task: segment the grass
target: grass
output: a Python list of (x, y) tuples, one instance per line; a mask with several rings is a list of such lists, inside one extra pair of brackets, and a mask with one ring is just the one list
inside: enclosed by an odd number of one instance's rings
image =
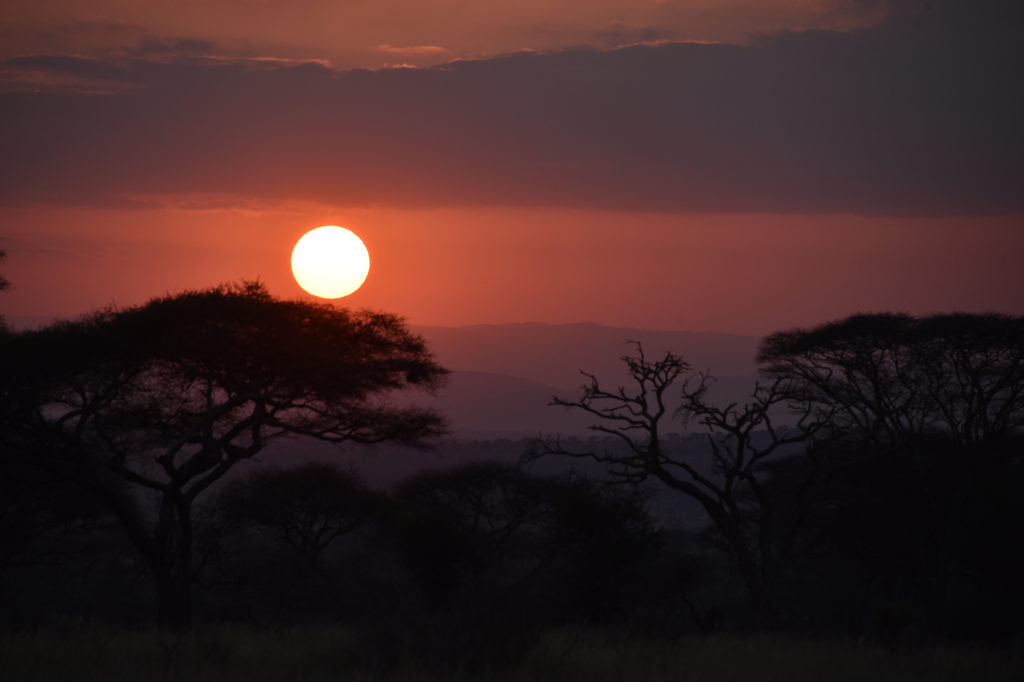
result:
[(812, 640), (778, 636), (688, 638), (675, 643), (620, 636), (605, 632), (560, 631), (546, 634), (516, 662), (503, 664), (499, 669), (469, 668), (460, 660), (431, 660), (401, 651), (405, 646), (366, 646), (366, 638), (340, 627), (259, 630), (236, 627), (218, 627), (198, 630), (187, 635), (94, 628), (73, 634), (45, 632), (0, 635), (0, 677), (7, 682), (63, 680), (69, 682), (136, 679), (156, 681), (269, 682), (394, 680), (400, 682), (450, 680), (627, 682), (648, 681), (696, 682), (849, 681), (891, 682), (1015, 681), (1024, 680), (1024, 656), (1021, 651), (965, 647), (921, 648), (895, 655), (881, 647), (844, 640)]

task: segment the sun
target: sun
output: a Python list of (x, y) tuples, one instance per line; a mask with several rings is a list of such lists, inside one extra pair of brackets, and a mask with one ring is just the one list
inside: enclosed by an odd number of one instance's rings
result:
[(348, 229), (336, 226), (322, 226), (309, 231), (298, 240), (292, 252), (291, 261), (292, 272), (298, 284), (306, 291), (315, 296), (330, 299), (346, 296), (358, 290), (368, 275), (370, 263), (368, 251), (360, 238)]

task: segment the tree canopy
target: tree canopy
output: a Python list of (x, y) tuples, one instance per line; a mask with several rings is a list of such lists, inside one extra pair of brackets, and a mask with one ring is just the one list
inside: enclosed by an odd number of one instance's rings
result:
[(757, 358), (763, 374), (780, 381), (783, 392), (794, 403), (812, 405), (823, 415), (827, 414), (836, 430), (875, 447), (902, 446), (920, 437), (937, 435), (951, 439), (956, 446), (966, 452), (990, 449), (1003, 437), (1024, 427), (1024, 317), (990, 314), (944, 314), (917, 318), (904, 314), (883, 313), (856, 315), (809, 329), (798, 329), (772, 334), (763, 341)]
[(380, 493), (370, 490), (356, 473), (323, 463), (309, 463), (291, 469), (266, 468), (255, 471), (245, 478), (228, 484), (219, 496), (217, 509), (227, 524), (268, 530), (301, 555), (310, 566), (315, 565), (322, 552), (338, 538), (378, 518), (385, 503)]
[[(6, 290), (10, 285), (9, 280), (0, 273), (0, 291)], [(0, 251), (0, 264), (6, 260), (6, 252), (1, 250)]]
[[(2, 274), (0, 274), (0, 292), (7, 290), (10, 286), (10, 281)], [(7, 331), (7, 326), (4, 317), (0, 314), (0, 333), (3, 333)], [(6, 252), (0, 249), (0, 263), (3, 263), (6, 259)]]
[[(196, 498), (238, 463), (254, 456), (273, 440), (296, 434), (333, 442), (377, 443), (386, 440), (415, 445), (444, 431), (444, 420), (432, 410), (396, 404), (388, 398), (396, 391), (418, 387), (433, 389), (443, 381), (446, 371), (434, 362), (421, 339), (406, 330), (400, 318), (385, 313), (351, 312), (325, 304), (276, 300), (260, 284), (247, 282), (162, 297), (138, 307), (107, 309), (77, 320), (2, 337), (0, 406), (4, 425), (0, 430), (5, 456), (16, 456), (51, 474), (72, 479), (105, 500), (148, 562), (157, 580), (164, 622), (188, 622), (188, 585), (191, 581), (191, 507)], [(157, 510), (143, 511), (141, 489), (158, 499)]]
[(423, 472), (406, 481), (396, 491), (403, 517), (399, 528), (402, 554), (431, 604), (435, 608), (465, 599), (478, 602), (488, 595), (543, 593), (548, 610), (593, 615), (612, 610), (635, 585), (641, 563), (653, 553), (658, 542), (651, 518), (643, 506), (643, 496), (634, 491), (614, 489), (577, 476), (545, 477), (505, 463), (480, 461), (445, 470)]

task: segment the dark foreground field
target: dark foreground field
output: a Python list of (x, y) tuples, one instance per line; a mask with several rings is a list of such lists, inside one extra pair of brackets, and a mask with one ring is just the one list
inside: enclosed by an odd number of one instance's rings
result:
[(164, 680), (269, 682), (335, 680), (476, 680), (699, 681), (863, 681), (879, 682), (914, 680), (933, 682), (972, 680), (1016, 682), (1024, 678), (1024, 653), (1019, 646), (1008, 649), (922, 647), (896, 652), (872, 644), (841, 640), (811, 640), (773, 636), (685, 638), (676, 643), (621, 636), (606, 632), (552, 631), (510, 660), (498, 663), (483, 661), (471, 654), (458, 658), (435, 656), (410, 642), (372, 640), (344, 628), (265, 630), (223, 627), (181, 635), (154, 632), (89, 629), (76, 633), (3, 634), (0, 638), (0, 669), (6, 682), (37, 680)]

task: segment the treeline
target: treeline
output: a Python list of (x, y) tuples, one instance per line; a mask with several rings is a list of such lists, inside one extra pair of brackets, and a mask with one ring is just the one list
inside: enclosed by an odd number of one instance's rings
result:
[[(1023, 632), (1024, 514), (1024, 318), (995, 315), (860, 315), (811, 329), (782, 332), (766, 337), (760, 351), (761, 382), (745, 404), (715, 405), (706, 398), (713, 378), (693, 370), (680, 354), (649, 358), (640, 344), (624, 359), (632, 383), (608, 387), (592, 375), (576, 399), (553, 401), (592, 418), (595, 439), (534, 441), (517, 463), (480, 462), (419, 474), (387, 491), (371, 490), (353, 473), (321, 464), (291, 468), (251, 467), (248, 476), (227, 475), (275, 440), (296, 435), (336, 442), (421, 444), (444, 429), (441, 416), (388, 400), (392, 392), (440, 385), (445, 373), (396, 318), (273, 299), (256, 284), (168, 297), (40, 330), (3, 334), (0, 529), (3, 620), (13, 626), (87, 618), (186, 627), (196, 619), (270, 624), (344, 621), (360, 625), (369, 646), (421, 646), (425, 654), (472, 650), (491, 659), (526, 649), (544, 627), (603, 624), (667, 638), (698, 631), (763, 629), (873, 636), (896, 648), (923, 639), (1007, 639)], [(683, 528), (658, 515), (652, 497), (678, 499), (701, 512), (702, 528)], [(690, 437), (672, 437), (682, 423)]]
[[(670, 497), (673, 491), (655, 485), (620, 487), (592, 477), (536, 474), (508, 462), (469, 463), (416, 475), (389, 491), (369, 489), (354, 473), (318, 462), (293, 468), (260, 467), (225, 484), (196, 515), (195, 620), (268, 626), (347, 622), (386, 640), (400, 637), (406, 651), (414, 639), (438, 656), (444, 647), (489, 646), (490, 655), (517, 641), (524, 651), (542, 628), (577, 625), (622, 627), (637, 634), (663, 637), (768, 627), (807, 634), (867, 635), (895, 648), (925, 640), (1000, 640), (1020, 634), (1018, 578), (1023, 556), (1015, 541), (1024, 513), (1017, 479), (967, 480), (959, 463), (936, 450), (937, 459), (921, 464), (901, 457), (886, 470), (873, 458), (848, 455), (835, 463), (789, 513), (812, 510), (776, 588), (774, 621), (766, 623), (754, 608), (727, 544), (718, 529), (687, 530), (656, 514), (653, 496)], [(18, 628), (95, 623), (147, 624), (154, 618), (156, 599), (147, 567), (104, 508), (73, 488), (5, 480), (0, 531), (4, 548), (0, 597), (5, 625)], [(764, 476), (773, 495), (792, 495), (792, 458), (784, 458)], [(711, 450), (690, 445), (679, 453), (706, 459)], [(623, 451), (605, 440), (608, 451)]]
[[(195, 516), (194, 619), (198, 622), (231, 622), (262, 626), (346, 623), (359, 626), (368, 647), (399, 646), (402, 651), (449, 660), (475, 651), (489, 660), (528, 650), (546, 626), (642, 624), (646, 631), (689, 631), (685, 572), (694, 568), (686, 553), (692, 538), (676, 540), (656, 525), (639, 495), (573, 475), (541, 476), (510, 463), (480, 462), (415, 475), (390, 491), (372, 490), (351, 472), (318, 462), (291, 468), (259, 468), (224, 485)], [(0, 535), (7, 559), (1, 568), (4, 625), (20, 629), (56, 626), (73, 629), (96, 623), (146, 625), (153, 621), (157, 600), (147, 566), (104, 509), (70, 489), (7, 485)]]
[[(761, 627), (790, 627), (808, 631), (875, 632), (893, 642), (918, 637), (1006, 637), (1022, 631), (1023, 591), (1017, 579), (1024, 568), (1024, 554), (1019, 541), (1024, 525), (1024, 505), (1019, 492), (1024, 481), (1024, 317), (956, 314), (919, 318), (895, 314), (859, 315), (811, 329), (779, 332), (763, 340), (758, 357), (762, 381), (745, 405), (712, 405), (705, 398), (711, 378), (696, 372), (677, 354), (648, 359), (638, 345), (636, 355), (624, 358), (634, 384), (607, 389), (593, 376), (577, 400), (555, 402), (591, 414), (597, 430), (620, 441), (621, 450), (581, 449), (550, 440), (540, 445), (538, 455), (558, 455), (597, 462), (626, 485), (654, 481), (698, 503), (707, 513), (709, 537), (731, 561), (735, 583), (744, 590), (750, 621)], [(711, 471), (692, 453), (673, 449), (662, 434), (671, 419), (682, 419), (706, 433)], [(682, 395), (681, 407), (669, 412), (665, 401), (674, 391)]]

